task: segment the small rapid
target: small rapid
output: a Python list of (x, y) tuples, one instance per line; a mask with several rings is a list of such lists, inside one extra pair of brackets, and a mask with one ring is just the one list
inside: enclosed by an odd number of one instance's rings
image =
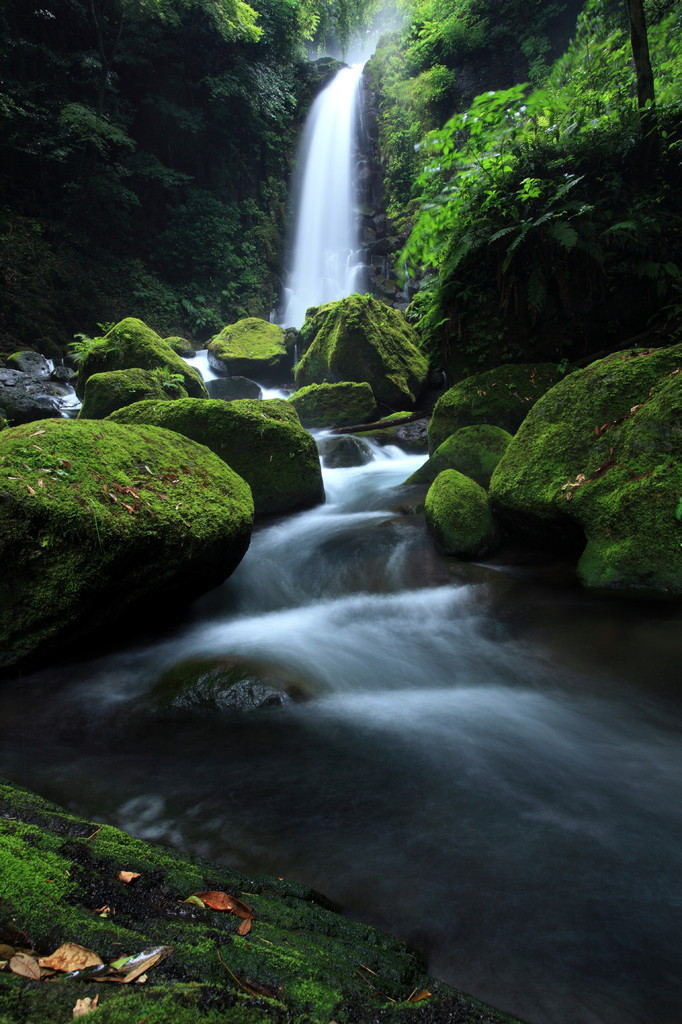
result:
[[(682, 909), (682, 710), (677, 689), (680, 610), (621, 604), (565, 587), (561, 571), (501, 559), (477, 565), (440, 557), (426, 534), (416, 492), (402, 483), (425, 458), (373, 445), (374, 460), (363, 467), (324, 470), (327, 503), (295, 515), (260, 522), (237, 572), (164, 630), (97, 659), (54, 668), (15, 680), (0, 690), (0, 773), (91, 817), (244, 869), (294, 878), (317, 887), (352, 915), (410, 941), (425, 955), (431, 972), (532, 1024), (677, 1024), (682, 1004), (678, 954)], [(154, 698), (163, 674), (182, 662), (236, 659), (262, 662), (296, 683), (301, 696), (255, 712), (159, 707)]]

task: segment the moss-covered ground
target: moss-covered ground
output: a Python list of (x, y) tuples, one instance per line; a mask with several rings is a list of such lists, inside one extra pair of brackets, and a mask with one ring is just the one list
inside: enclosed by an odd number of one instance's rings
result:
[[(70, 1020), (77, 999), (100, 997), (92, 1024), (328, 1024), (511, 1024), (511, 1019), (427, 976), (418, 957), (397, 940), (336, 914), (323, 898), (305, 886), (280, 879), (248, 876), (132, 838), (112, 827), (86, 821), (10, 783), (0, 782), (0, 942), (12, 950), (27, 949), (47, 956), (66, 941), (94, 950), (105, 964), (155, 946), (171, 947), (169, 956), (149, 971), (145, 984), (96, 983), (87, 975), (33, 981), (0, 969), (0, 1021), (4, 1024), (51, 1024)], [(250, 934), (239, 935), (240, 917), (182, 902), (193, 893), (222, 891), (246, 904), (254, 913)], [(121, 870), (140, 874), (128, 884), (119, 880)]]

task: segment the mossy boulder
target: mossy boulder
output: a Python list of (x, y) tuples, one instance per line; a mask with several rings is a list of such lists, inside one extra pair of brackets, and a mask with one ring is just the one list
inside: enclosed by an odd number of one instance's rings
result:
[(512, 435), (501, 428), (484, 424), (480, 424), (462, 428), (446, 439), (420, 468), (405, 481), (406, 484), (431, 484), (439, 473), (447, 469), (453, 469), (476, 481), (480, 486), (487, 488), (494, 470), (512, 439)]
[(489, 493), (510, 529), (530, 537), (569, 543), (577, 537), (587, 542), (577, 567), (584, 585), (629, 593), (674, 594), (682, 593), (682, 510), (680, 506), (682, 478), (682, 345), (656, 350), (637, 349), (614, 354), (568, 376), (536, 403), (493, 474)]
[(446, 469), (438, 475), (427, 493), (425, 501), (425, 515), (427, 524), (438, 545), (445, 553), (465, 558), (479, 558), (492, 551), (499, 541), (499, 531), (492, 514), (489, 499), (484, 489), (470, 478), (452, 469)]
[(403, 315), (372, 297), (356, 295), (310, 309), (301, 333), (308, 348), (295, 369), (295, 380), (299, 387), (315, 383), (352, 381), (369, 383), (377, 401), (395, 409), (412, 408), (426, 385), (428, 374), (428, 361), (418, 347), (418, 337)]
[(172, 336), (164, 339), (164, 341), (173, 351), (184, 359), (189, 359), (196, 356), (196, 350), (192, 343), (182, 337), (176, 336)]
[[(146, 985), (96, 983), (86, 972), (50, 982), (28, 980), (6, 970), (0, 971), (0, 1020), (5, 1024), (49, 1024), (70, 1021), (77, 999), (99, 999), (93, 1018), (99, 1024), (325, 1024), (377, 1020), (384, 1024), (410, 1024), (452, 1021), (461, 1024), (514, 1024), (513, 1019), (426, 975), (421, 960), (402, 943), (366, 925), (350, 921), (333, 910), (328, 901), (305, 885), (277, 878), (248, 875), (132, 837), (107, 824), (86, 820), (0, 779), (0, 940), (7, 958), (22, 948), (46, 957), (64, 943), (75, 943), (95, 952), (106, 965), (150, 948), (163, 947), (168, 954), (147, 972)], [(243, 903), (253, 914), (249, 934), (238, 933), (243, 920), (231, 913), (185, 902), (193, 893), (222, 892)], [(123, 870), (139, 875), (127, 884), (118, 877)], [(429, 993), (417, 1003), (408, 1001), (410, 995)]]
[(555, 364), (541, 364), (523, 364), (502, 366), (470, 377), (457, 383), (439, 398), (434, 409), (428, 431), (429, 451), (433, 452), (451, 435), (460, 428), (476, 424), (487, 424), (500, 427), (513, 435), (535, 402), (561, 378)]
[(309, 385), (298, 390), (289, 400), (296, 410), (304, 427), (319, 428), (353, 425), (368, 421), (372, 416), (376, 407), (376, 402), (371, 387), (368, 383), (343, 382), (334, 384), (325, 383)]
[(191, 367), (155, 332), (137, 318), (126, 318), (110, 329), (102, 338), (94, 339), (82, 356), (78, 365), (77, 391), (80, 396), (84, 395), (86, 382), (92, 374), (133, 368), (166, 370), (170, 374), (179, 375), (188, 395), (199, 398), (208, 396), (199, 373)]
[(182, 399), (176, 402), (141, 402), (117, 411), (110, 418), (119, 423), (150, 423), (174, 431), (207, 446), (248, 482), (253, 493), (256, 514), (281, 512), (313, 505), (323, 500), (324, 494), (318, 452), (313, 438), (301, 427), (295, 410), (284, 400), (261, 401), (255, 400), (241, 400), (228, 403), (218, 400)]
[(255, 317), (249, 317), (227, 326), (208, 343), (208, 361), (212, 369), (219, 374), (231, 376), (243, 376), (256, 379), (259, 383), (283, 383), (287, 377), (291, 362), (286, 349), (284, 328)]
[(188, 396), (184, 387), (166, 377), (167, 382), (164, 386), (164, 371), (146, 370), (138, 368), (91, 374), (86, 382), (82, 406), (78, 415), (78, 419), (103, 419), (115, 410), (142, 400), (171, 400)]
[(61, 419), (19, 426), (0, 432), (0, 591), (0, 670), (7, 670), (25, 662), (36, 663), (69, 650), (72, 655), (82, 643), (118, 619), (129, 618), (144, 606), (144, 623), (153, 624), (171, 608), (222, 582), (234, 570), (248, 547), (254, 510), (248, 485), (212, 452), (188, 439), (151, 426), (123, 426), (106, 421), (77, 421)]

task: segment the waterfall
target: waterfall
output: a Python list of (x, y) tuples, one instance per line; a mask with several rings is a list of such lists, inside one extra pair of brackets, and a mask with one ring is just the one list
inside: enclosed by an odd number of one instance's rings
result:
[(344, 297), (356, 290), (358, 274), (358, 248), (353, 181), (353, 163), (357, 100), (363, 65), (341, 69), (314, 102), (307, 120), (297, 162), (297, 174), (300, 186), (291, 268), (288, 275), (282, 320), (284, 326), (301, 327), (308, 307)]

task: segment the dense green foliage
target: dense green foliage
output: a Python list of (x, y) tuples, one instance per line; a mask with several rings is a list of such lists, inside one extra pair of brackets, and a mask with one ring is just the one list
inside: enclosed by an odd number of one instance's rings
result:
[(52, 0), (43, 7), (7, 0), (0, 15), (0, 61), (3, 71), (0, 111), (0, 280), (5, 298), (0, 323), (0, 352), (36, 344), (52, 355), (79, 329), (93, 334), (97, 323), (137, 314), (160, 330), (203, 338), (244, 315), (270, 313), (277, 292), (289, 170), (299, 126), (315, 85), (310, 67), (304, 63), (305, 41), (321, 31), (342, 41), (364, 12), (357, 0), (261, 0), (252, 7), (241, 0)]
[[(403, 258), (404, 269), (428, 274), (412, 310), (425, 342), (442, 364), (458, 376), (505, 361), (534, 358), (569, 360), (618, 344), (650, 328), (675, 329), (682, 305), (682, 205), (680, 201), (680, 111), (682, 99), (682, 10), (679, 0), (647, 7), (657, 106), (643, 116), (637, 108), (631, 50), (623, 5), (590, 0), (580, 16), (573, 41), (547, 74), (543, 68), (547, 45), (529, 41), (527, 71), (514, 77), (511, 63), (500, 58), (497, 74), (488, 76), (487, 89), (462, 106), (449, 86), (442, 95), (459, 112), (422, 138), (417, 157), (408, 156), (402, 135), (404, 121), (410, 124), (409, 143), (438, 120), (444, 106), (405, 74), (425, 47), (411, 39), (401, 49), (396, 81), (382, 78), (388, 200), (396, 212), (418, 196), (419, 208)], [(440, 60), (419, 73), (445, 83), (447, 18), (440, 27), (435, 21), (428, 39), (440, 38), (441, 50), (431, 46), (429, 60)], [(473, 52), (456, 46), (458, 68), (452, 68), (453, 86)], [(509, 20), (501, 18), (497, 34), (513, 31), (515, 4), (508, 3)], [(552, 4), (542, 4), (543, 18), (551, 16)], [(415, 158), (423, 169), (415, 178)]]

